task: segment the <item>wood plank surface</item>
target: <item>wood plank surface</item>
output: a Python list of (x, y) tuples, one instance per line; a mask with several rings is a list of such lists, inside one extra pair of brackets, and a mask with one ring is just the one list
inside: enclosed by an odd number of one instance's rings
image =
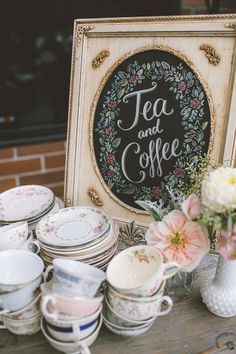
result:
[[(207, 348), (214, 346), (216, 336), (224, 332), (234, 332), (236, 335), (236, 317), (228, 318), (220, 318), (210, 313), (202, 302), (199, 291), (199, 285), (207, 278), (213, 276), (217, 258), (208, 256), (198, 269), (195, 281), (195, 286), (192, 297), (179, 303), (174, 304), (172, 312), (167, 316), (158, 318), (152, 328), (147, 332), (137, 337), (126, 338), (113, 334), (103, 326), (97, 340), (91, 347), (91, 354), (190, 354), (197, 354), (202, 352)], [(6, 330), (1, 330), (0, 335), (0, 354), (55, 354), (60, 353), (49, 345), (41, 332), (35, 335), (29, 336), (17, 336), (12, 334)], [(231, 354), (236, 353), (236, 349), (232, 350), (225, 350), (223, 354)]]

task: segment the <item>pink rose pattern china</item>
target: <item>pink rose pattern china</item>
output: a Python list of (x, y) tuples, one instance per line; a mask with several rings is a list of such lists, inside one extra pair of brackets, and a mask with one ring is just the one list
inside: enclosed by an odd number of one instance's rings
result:
[(41, 220), (36, 229), (37, 238), (43, 243), (47, 245), (63, 246), (67, 247), (74, 246), (78, 246), (93, 241), (106, 233), (110, 226), (110, 220), (104, 213), (97, 209), (88, 207), (79, 206), (77, 207), (73, 207), (62, 209), (56, 213), (48, 216)]
[(35, 185), (27, 185), (25, 186), (15, 187), (0, 194), (0, 222), (11, 222), (25, 220), (30, 220), (36, 217), (44, 212), (53, 205), (55, 197), (52, 191), (48, 188), (43, 186)]

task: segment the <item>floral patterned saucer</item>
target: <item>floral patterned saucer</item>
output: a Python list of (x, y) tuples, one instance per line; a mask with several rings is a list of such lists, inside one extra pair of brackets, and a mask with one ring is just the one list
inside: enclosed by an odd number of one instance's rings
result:
[(24, 186), (16, 187), (8, 190), (0, 194), (0, 222), (7, 223), (26, 220), (27, 221), (32, 220), (38, 217), (51, 207), (54, 203), (55, 197), (52, 191), (48, 188), (43, 186), (37, 185), (26, 185)]
[(78, 246), (92, 241), (102, 236), (110, 227), (110, 221), (107, 215), (101, 211), (95, 208), (80, 206), (73, 207), (62, 209), (56, 213), (45, 217), (38, 223), (36, 230), (36, 235), (39, 241), (45, 245), (70, 247), (71, 246)]

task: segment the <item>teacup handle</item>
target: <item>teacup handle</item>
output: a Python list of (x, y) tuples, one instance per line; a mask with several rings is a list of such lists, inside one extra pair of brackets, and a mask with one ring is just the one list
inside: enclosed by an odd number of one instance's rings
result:
[(179, 270), (179, 265), (175, 262), (169, 261), (171, 262), (165, 263), (163, 265), (163, 275), (162, 280), (165, 280), (170, 278), (176, 274)]
[(43, 278), (44, 282), (46, 282), (49, 274), (53, 269), (53, 265), (49, 265), (46, 269), (44, 273), (43, 274)]
[[(7, 329), (7, 328), (4, 323), (4, 319), (3, 321), (2, 316), (0, 316), (0, 329)], [(1, 325), (1, 323), (2, 323), (2, 324)]]
[[(4, 310), (0, 310), (0, 321), (2, 321), (2, 319), (1, 315), (2, 315), (6, 314), (10, 312), (8, 309), (2, 309)], [(0, 299), (0, 304), (1, 306), (2, 302)]]
[(36, 250), (35, 254), (39, 254), (40, 250), (40, 246), (37, 240), (35, 240), (31, 241), (28, 245), (28, 249), (32, 252), (32, 245), (34, 244), (36, 246)]
[(54, 320), (57, 320), (57, 312), (51, 313), (49, 312), (47, 308), (50, 301), (54, 306), (56, 303), (56, 302), (55, 298), (51, 295), (47, 295), (45, 296), (44, 296), (41, 302), (41, 309), (42, 313), (46, 315), (49, 319), (50, 318)]
[(157, 316), (162, 316), (166, 315), (171, 311), (173, 306), (173, 302), (171, 298), (170, 297), (165, 295), (166, 296), (163, 296), (161, 301), (160, 304), (161, 307), (161, 304), (165, 302), (165, 304), (166, 302), (168, 307), (164, 310), (157, 313), (156, 316), (159, 317)]
[(77, 342), (78, 346), (79, 346), (77, 350), (74, 352), (69, 354), (91, 354), (91, 353), (88, 346), (86, 345), (85, 344), (82, 340), (81, 342)]
[[(0, 316), (2, 315), (7, 314), (10, 312), (9, 310), (5, 309), (0, 311)], [(1, 316), (0, 318), (0, 322), (1, 320)]]

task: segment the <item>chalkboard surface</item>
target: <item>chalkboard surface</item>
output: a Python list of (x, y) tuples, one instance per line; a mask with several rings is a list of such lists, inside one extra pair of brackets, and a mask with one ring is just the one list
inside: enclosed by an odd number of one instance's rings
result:
[(185, 166), (197, 155), (207, 153), (210, 141), (211, 123), (210, 110), (206, 92), (197, 75), (184, 60), (169, 51), (156, 49), (151, 49), (140, 52), (129, 57), (120, 64), (110, 75), (98, 99), (93, 124), (93, 144), (95, 157), (100, 174), (109, 192), (123, 204), (136, 209), (141, 209), (134, 200), (150, 200), (155, 201), (166, 196), (166, 187), (175, 188), (180, 181), (185, 181), (186, 175)]

